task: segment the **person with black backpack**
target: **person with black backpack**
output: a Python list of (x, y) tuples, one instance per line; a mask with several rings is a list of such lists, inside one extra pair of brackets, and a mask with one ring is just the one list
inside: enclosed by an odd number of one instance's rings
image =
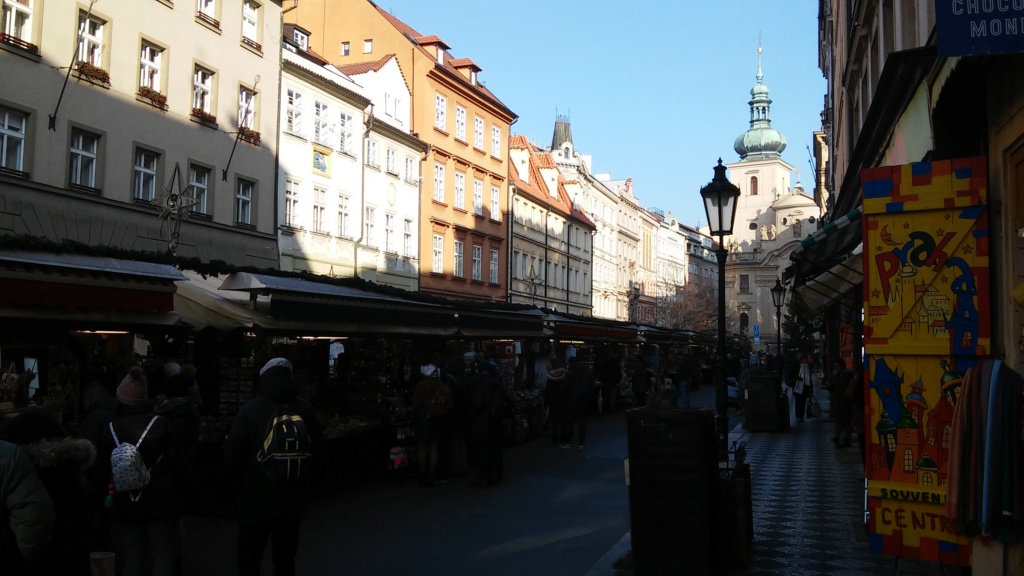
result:
[(268, 540), (273, 539), (272, 551), (275, 576), (294, 575), (300, 524), (307, 517), (307, 500), (317, 469), (322, 465), (323, 435), (312, 406), (298, 395), (291, 364), (286, 358), (273, 358), (261, 369), (254, 397), (240, 408), (233, 422), (224, 446), (225, 465), (229, 479), (233, 484), (238, 513), (237, 561), (239, 576), (258, 576)]

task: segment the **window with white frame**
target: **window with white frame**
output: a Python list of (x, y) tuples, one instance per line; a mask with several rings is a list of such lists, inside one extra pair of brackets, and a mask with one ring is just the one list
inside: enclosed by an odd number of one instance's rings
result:
[(500, 158), (501, 154), (501, 131), (499, 127), (492, 127), (491, 148), (491, 154), (493, 157)]
[(351, 218), (349, 208), (349, 197), (343, 194), (339, 194), (338, 201), (338, 236), (344, 238), (351, 238)]
[(473, 206), (474, 214), (483, 216), (483, 182), (478, 179), (474, 179), (473, 202)]
[(377, 142), (371, 139), (367, 139), (366, 146), (366, 153), (365, 164), (368, 166), (375, 168), (379, 168), (379, 163), (377, 155)]
[(327, 103), (319, 101), (314, 101), (314, 140), (319, 143), (329, 145), (327, 139), (329, 131), (328, 111), (328, 107)]
[(212, 19), (216, 19), (216, 0), (197, 0), (197, 12)]
[(284, 226), (295, 228), (299, 228), (300, 200), (300, 182), (291, 178), (286, 179), (285, 192), (284, 219)]
[(286, 115), (285, 131), (300, 136), (302, 135), (302, 93), (294, 89), (288, 89), (286, 95)]
[(252, 225), (252, 203), (254, 198), (255, 182), (244, 179), (239, 179), (236, 192), (235, 211), (235, 219), (237, 224)]
[(386, 115), (390, 117), (395, 117), (395, 108), (394, 99), (390, 92), (385, 92), (384, 99), (385, 104), (384, 109)]
[(353, 146), (354, 140), (353, 131), (354, 121), (352, 116), (343, 112), (339, 118), (339, 151), (349, 155), (353, 155)]
[(412, 182), (416, 182), (417, 175), (416, 170), (416, 160), (412, 157), (406, 157), (405, 162), (405, 175), (404, 177), (405, 181), (412, 183)]
[(153, 151), (142, 148), (136, 148), (134, 158), (134, 169), (133, 198), (140, 200), (151, 201), (155, 198), (156, 184), (157, 166), (159, 158), (159, 154)]
[(477, 115), (474, 120), (474, 146), (476, 149), (483, 150), (485, 145), (484, 142), (484, 120)]
[(413, 221), (410, 219), (404, 219), (403, 236), (403, 255), (410, 257), (414, 256), (413, 251)]
[(347, 56), (351, 54), (351, 49), (350, 42), (346, 41), (341, 43), (341, 47), (340, 54), (342, 56)]
[(397, 232), (395, 228), (395, 215), (389, 213), (385, 215), (385, 243), (384, 247), (386, 252), (393, 253), (397, 253)]
[(482, 246), (475, 243), (472, 247), (472, 279), (478, 281), (482, 280)]
[(500, 188), (496, 186), (491, 186), (490, 207), (490, 219), (497, 221), (501, 220), (500, 199)]
[(0, 168), (18, 171), (23, 171), (24, 161), (24, 150), (26, 119), (26, 115), (22, 113), (8, 108), (0, 107)]
[(436, 128), (442, 131), (446, 131), (446, 113), (447, 101), (446, 97), (438, 93), (435, 100), (435, 128)]
[(163, 49), (149, 42), (142, 41), (140, 53), (140, 75), (139, 86), (150, 89), (157, 92), (161, 92), (161, 64)]
[(460, 106), (456, 106), (456, 117), (455, 136), (458, 140), (465, 141), (466, 139), (466, 109)]
[(69, 183), (73, 185), (96, 188), (96, 169), (97, 165), (99, 136), (76, 128), (72, 130), (70, 149)]
[(431, 272), (440, 274), (443, 273), (444, 243), (444, 237), (435, 233), (432, 237), (432, 265)]
[(493, 284), (498, 284), (499, 262), (499, 251), (491, 248), (490, 253), (489, 278), (489, 282)]
[(397, 153), (395, 149), (387, 146), (386, 151), (386, 173), (396, 176), (398, 175), (397, 164)]
[(320, 186), (314, 186), (313, 193), (313, 228), (315, 232), (327, 235), (326, 218), (327, 189)]
[(453, 265), (453, 276), (461, 278), (464, 277), (464, 245), (463, 241), (455, 240), (453, 251), (454, 256)]
[(445, 200), (445, 166), (437, 162), (434, 167), (434, 183), (433, 200), (443, 204)]
[(254, 43), (258, 43), (259, 20), (260, 4), (251, 0), (244, 0), (242, 7), (242, 35), (244, 39), (248, 39)]
[(78, 60), (100, 68), (103, 47), (105, 22), (93, 15), (89, 14), (84, 11), (80, 11), (79, 18), (79, 33)]
[(213, 72), (195, 64), (194, 70), (193, 87), (193, 96), (192, 107), (206, 113), (211, 113), (212, 105), (212, 94)]
[(297, 28), (293, 30), (293, 41), (296, 43), (300, 50), (304, 51), (304, 52), (308, 50), (308, 34), (301, 30)]
[(254, 91), (244, 86), (239, 87), (238, 118), (239, 127), (252, 129), (255, 124), (254, 120), (255, 110), (255, 99), (256, 95)]
[(460, 209), (465, 209), (465, 174), (458, 172), (455, 173), (454, 190), (454, 207)]
[(0, 31), (5, 35), (22, 41), (28, 43), (32, 43), (33, 37), (32, 21), (34, 0), (3, 0), (2, 5), (2, 21), (3, 27)]
[(189, 166), (189, 194), (195, 202), (190, 209), (193, 212), (207, 214), (207, 205), (210, 192), (210, 179), (211, 169), (197, 164), (191, 163)]
[(364, 42), (364, 47), (363, 52), (364, 54), (368, 54), (372, 53), (373, 49), (373, 40), (371, 39), (365, 39)]
[(376, 247), (377, 243), (375, 235), (375, 207), (370, 206), (366, 206), (364, 213), (364, 240), (367, 246), (372, 247)]

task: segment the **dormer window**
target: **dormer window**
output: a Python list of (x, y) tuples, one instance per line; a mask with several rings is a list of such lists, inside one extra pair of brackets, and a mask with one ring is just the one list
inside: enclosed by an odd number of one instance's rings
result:
[(296, 29), (293, 34), (293, 39), (300, 49), (307, 52), (308, 46), (308, 36), (306, 33)]
[(470, 80), (471, 84), (476, 85), (477, 83), (477, 73), (475, 70), (471, 70), (470, 75)]
[(438, 64), (443, 65), (444, 65), (444, 51), (439, 45), (437, 48), (437, 60)]

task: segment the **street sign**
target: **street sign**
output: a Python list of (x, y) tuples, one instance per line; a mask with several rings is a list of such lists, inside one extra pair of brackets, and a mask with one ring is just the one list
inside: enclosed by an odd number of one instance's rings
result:
[(753, 325), (753, 332), (754, 344), (759, 346), (760, 342), (760, 332), (759, 325), (754, 324), (756, 325)]

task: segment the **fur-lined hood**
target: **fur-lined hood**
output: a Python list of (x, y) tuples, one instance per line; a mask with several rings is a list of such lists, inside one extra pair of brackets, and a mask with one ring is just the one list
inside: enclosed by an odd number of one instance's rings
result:
[(90, 440), (70, 438), (66, 438), (58, 440), (45, 441), (25, 446), (23, 448), (38, 469), (65, 469), (84, 470), (92, 466), (96, 458), (96, 450)]

